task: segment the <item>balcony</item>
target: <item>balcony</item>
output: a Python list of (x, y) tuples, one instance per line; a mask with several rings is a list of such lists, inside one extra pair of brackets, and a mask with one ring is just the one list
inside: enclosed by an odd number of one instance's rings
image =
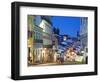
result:
[(35, 39), (34, 38), (34, 43), (43, 43), (43, 40)]
[(43, 45), (44, 48), (52, 48), (52, 45)]

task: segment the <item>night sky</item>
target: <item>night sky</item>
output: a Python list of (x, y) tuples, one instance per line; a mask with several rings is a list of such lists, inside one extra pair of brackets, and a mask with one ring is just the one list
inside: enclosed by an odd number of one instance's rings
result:
[(72, 17), (68, 16), (70, 17), (66, 16), (52, 16), (52, 19), (51, 20), (53, 24), (53, 27), (59, 28), (60, 29), (60, 33), (61, 35), (66, 34), (71, 36), (76, 37), (77, 33), (78, 30), (79, 32), (80, 28), (80, 18), (82, 17)]

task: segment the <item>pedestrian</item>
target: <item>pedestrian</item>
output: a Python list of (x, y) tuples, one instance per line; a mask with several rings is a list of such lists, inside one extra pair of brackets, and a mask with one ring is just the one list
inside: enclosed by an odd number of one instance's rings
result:
[(61, 64), (64, 62), (64, 58), (63, 51), (60, 56), (60, 60)]

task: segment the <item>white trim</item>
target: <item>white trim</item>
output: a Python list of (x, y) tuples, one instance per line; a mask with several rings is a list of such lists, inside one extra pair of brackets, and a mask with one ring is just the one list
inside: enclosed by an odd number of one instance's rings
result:
[[(67, 73), (85, 72), (89, 72), (94, 71), (94, 44), (93, 46), (94, 42), (94, 13), (91, 9), (90, 11), (84, 10), (78, 10), (66, 9), (62, 9), (48, 8), (50, 9), (46, 8), (32, 7), (21, 7), (20, 10), (20, 74), (21, 76), (28, 75), (34, 75), (49, 74)], [(88, 17), (88, 64), (82, 65), (67, 65), (59, 66), (61, 65), (57, 66), (43, 66), (39, 67), (41, 66), (37, 67), (39, 66), (28, 67), (27, 64), (27, 16), (28, 14), (39, 15), (52, 15), (65, 16), (84, 17)]]

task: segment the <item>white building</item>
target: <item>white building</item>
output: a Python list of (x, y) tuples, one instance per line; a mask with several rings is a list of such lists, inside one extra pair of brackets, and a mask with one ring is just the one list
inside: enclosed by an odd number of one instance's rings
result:
[(43, 30), (43, 54), (44, 60), (45, 62), (49, 61), (52, 53), (52, 30), (51, 17), (49, 16), (41, 16), (42, 20), (40, 24), (40, 26)]
[(80, 32), (80, 37), (81, 45), (83, 49), (86, 47), (87, 47), (88, 41), (87, 42), (88, 38), (88, 34), (87, 36), (88, 30), (87, 28), (88, 24), (88, 18), (86, 17), (82, 17), (81, 19)]
[(43, 42), (43, 29), (39, 26), (41, 22), (41, 16), (36, 15), (35, 18), (34, 20), (33, 18), (33, 22), (34, 30), (33, 28), (34, 35), (33, 40), (34, 38), (34, 45), (33, 43), (34, 48), (35, 62), (41, 63), (40, 62), (42, 61), (41, 56), (42, 58), (42, 54)]
[(81, 21), (80, 34), (80, 39), (82, 51), (84, 61), (87, 63), (87, 59), (88, 55), (87, 57), (88, 49), (88, 18), (87, 17), (83, 17), (82, 19), (81, 17)]
[(42, 20), (40, 24), (40, 27), (43, 28), (43, 45), (46, 46), (51, 46), (52, 44), (52, 28), (51, 24), (46, 20), (50, 20), (49, 17), (47, 18), (42, 18)]

